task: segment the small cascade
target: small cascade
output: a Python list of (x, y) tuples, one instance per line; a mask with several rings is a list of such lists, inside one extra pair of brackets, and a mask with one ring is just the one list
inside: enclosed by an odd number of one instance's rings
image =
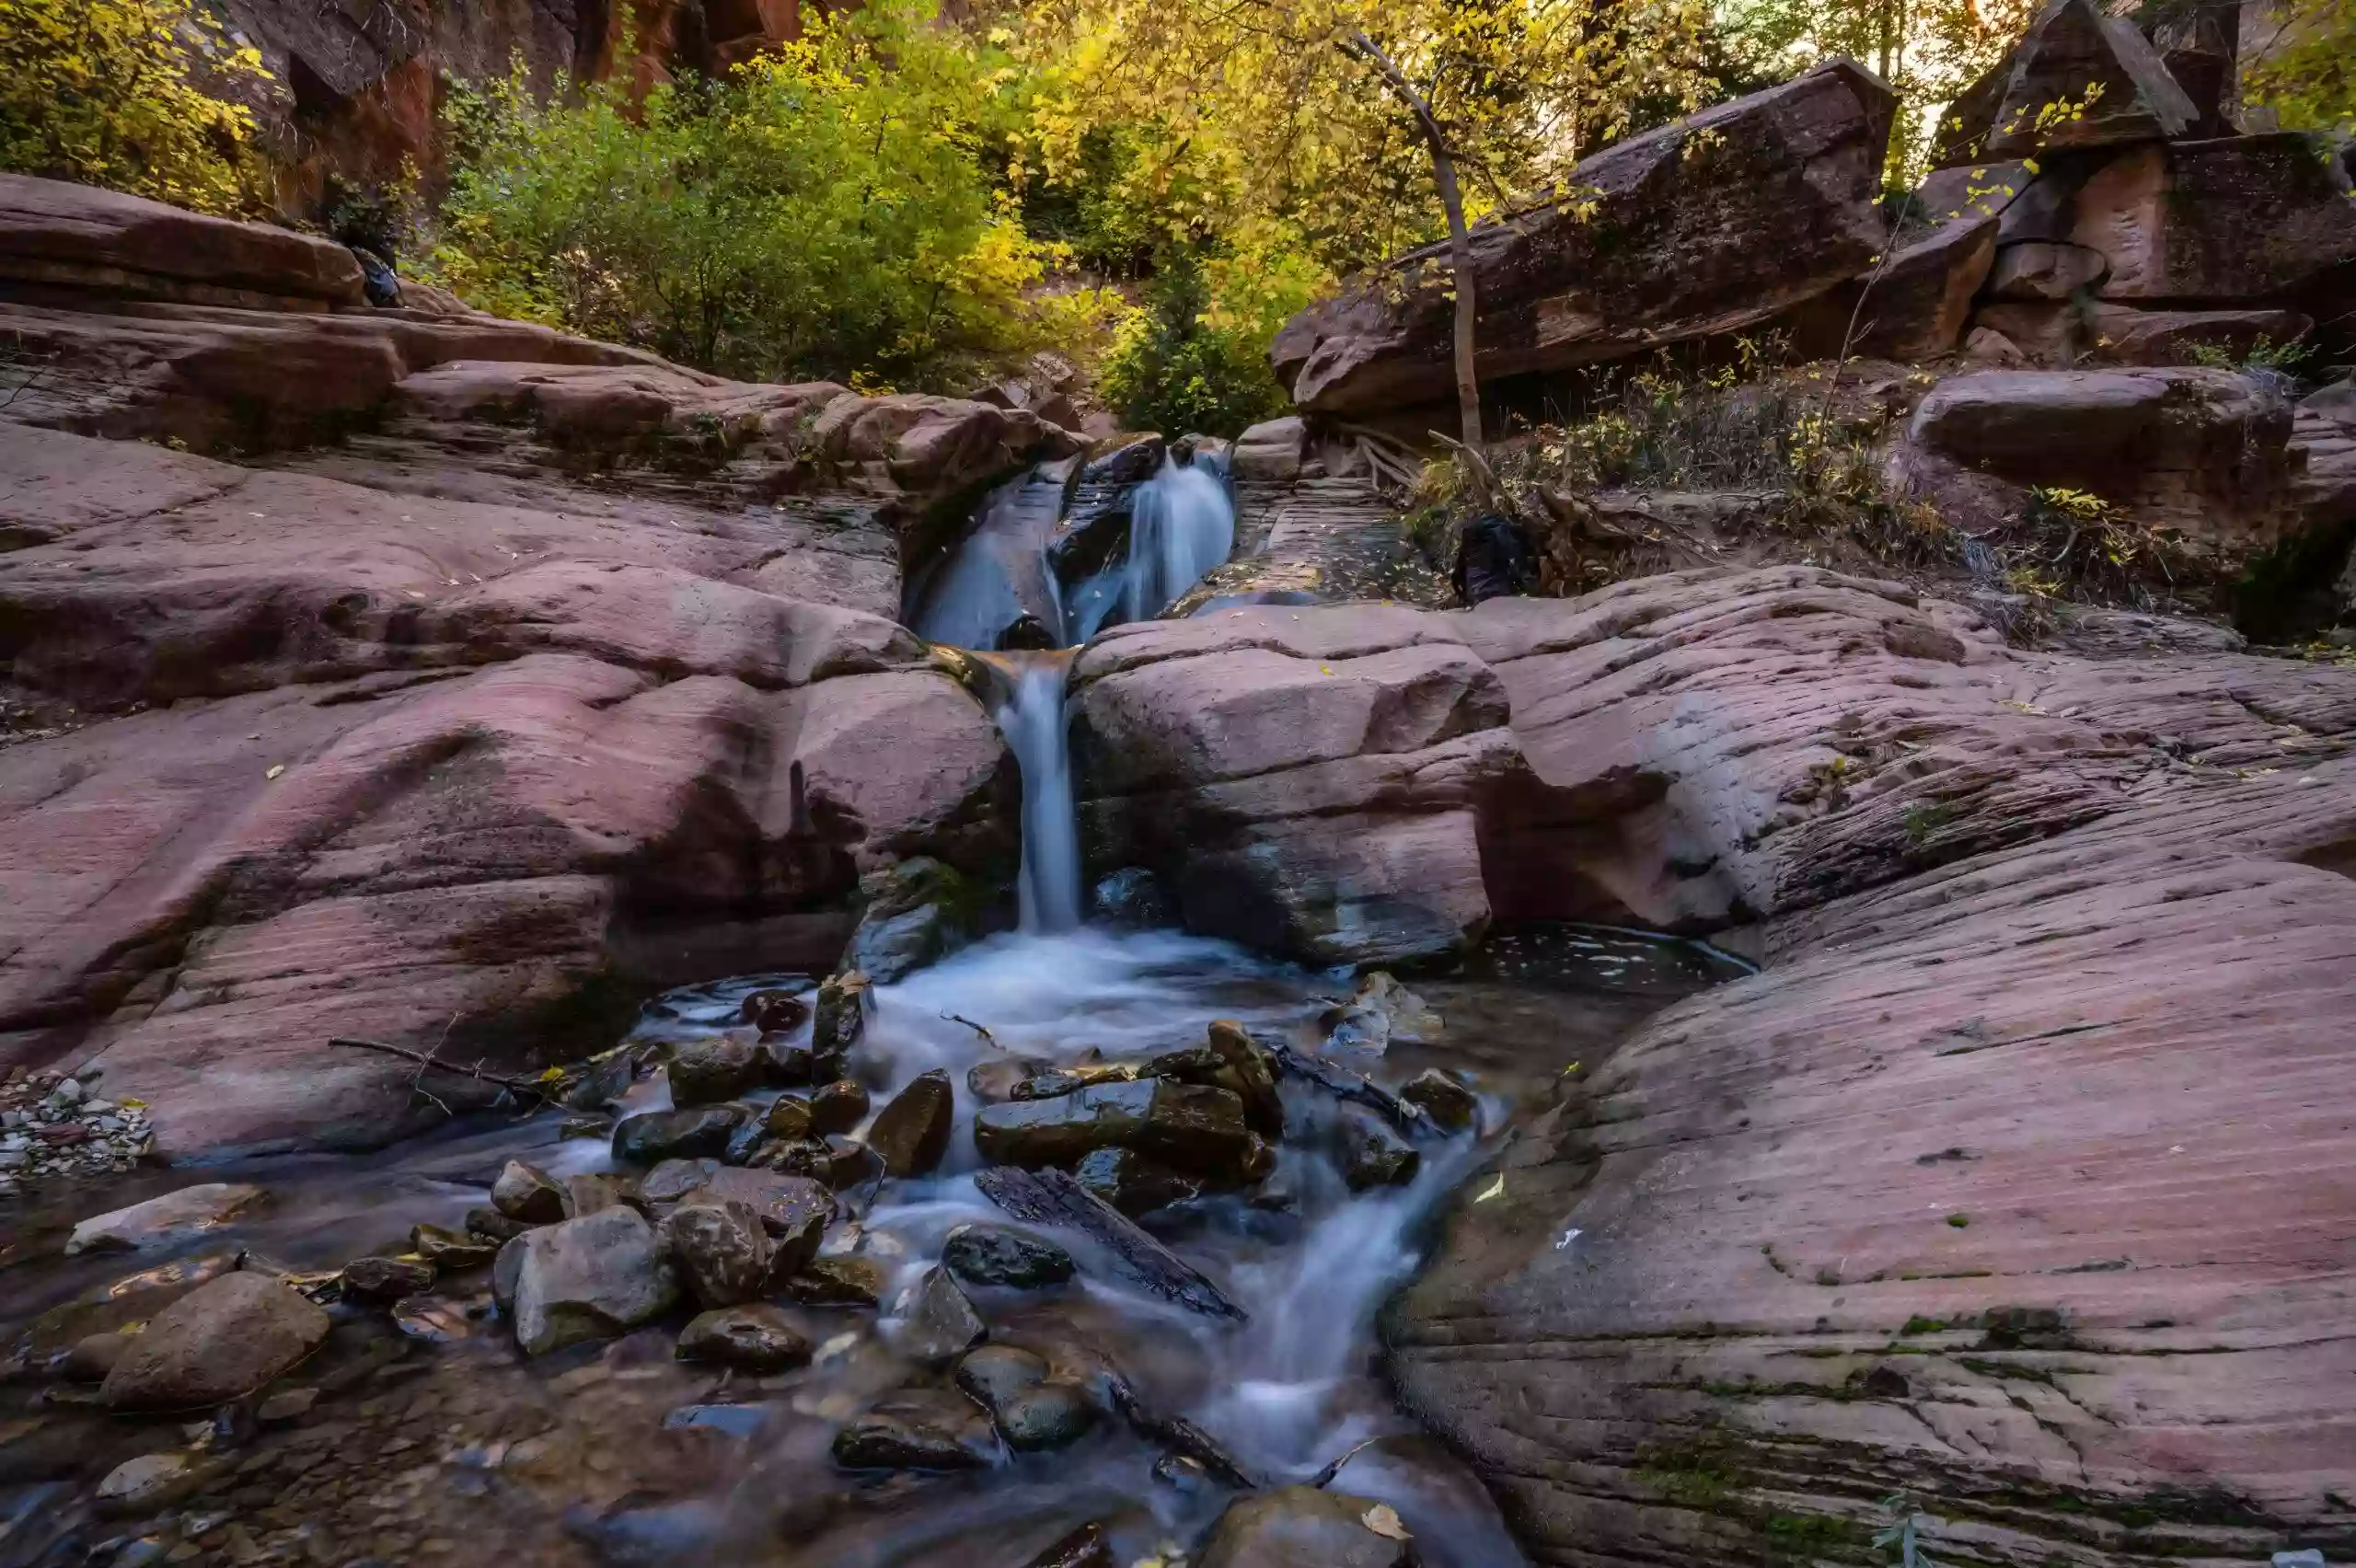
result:
[(1047, 935), (1074, 929), (1080, 924), (1081, 904), (1080, 856), (1065, 709), (1066, 682), (1076, 650), (1042, 652), (984, 654), (985, 661), (1000, 678), (1005, 693), (993, 716), (1019, 764), (1022, 782), (1022, 860), (1018, 890), (1021, 930)]
[(1122, 611), (1126, 620), (1144, 620), (1159, 614), (1229, 557), (1234, 544), (1235, 514), (1226, 485), (1207, 461), (1179, 465), (1165, 456), (1159, 473), (1138, 490), (1134, 502), (1127, 560), (1124, 576)]

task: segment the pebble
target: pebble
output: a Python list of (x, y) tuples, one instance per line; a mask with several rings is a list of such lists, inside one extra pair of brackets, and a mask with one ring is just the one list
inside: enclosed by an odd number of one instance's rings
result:
[(71, 1076), (50, 1071), (16, 1075), (0, 1081), (0, 1194), (14, 1195), (37, 1183), (129, 1170), (147, 1153), (154, 1136), (144, 1107), (100, 1096), (87, 1087), (98, 1072), (88, 1065)]

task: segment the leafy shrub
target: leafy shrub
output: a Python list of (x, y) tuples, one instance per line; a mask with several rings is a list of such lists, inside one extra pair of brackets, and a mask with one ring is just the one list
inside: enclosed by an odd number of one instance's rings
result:
[(259, 205), (250, 111), (202, 91), (191, 77), (205, 75), (228, 91), (268, 80), (256, 50), (234, 45), (215, 19), (187, 0), (0, 0), (0, 168), (106, 186), (204, 212), (236, 214)]
[(1119, 329), (1103, 369), (1103, 394), (1130, 428), (1176, 433), (1199, 432), (1230, 436), (1287, 407), (1287, 396), (1270, 368), (1265, 347), (1276, 329), (1255, 318), (1252, 307), (1221, 313), (1214, 297), (1212, 276), (1200, 257), (1188, 248), (1172, 252), (1149, 288), (1146, 306)]
[(457, 158), (431, 264), (438, 277), (480, 307), (643, 345), (700, 367), (760, 379), (946, 380), (968, 375), (982, 362), (1044, 345), (1050, 333), (1109, 306), (1100, 294), (1061, 294), (1052, 308), (1034, 309), (1029, 297), (1058, 254), (1026, 236), (1010, 202), (994, 188), (984, 153), (1015, 109), (987, 51), (937, 27), (927, 0), (886, 0), (814, 19), (807, 35), (735, 70), (727, 80), (657, 86), (636, 104), (618, 82), (537, 99), (522, 72), (458, 100), (453, 115)]

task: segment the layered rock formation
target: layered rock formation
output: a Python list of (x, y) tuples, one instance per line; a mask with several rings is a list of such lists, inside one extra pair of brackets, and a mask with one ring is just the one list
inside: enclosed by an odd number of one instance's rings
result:
[(0, 449), (0, 661), (34, 735), (0, 750), (1, 1041), (14, 1062), (102, 1061), (110, 1091), (151, 1101), (161, 1149), (385, 1138), (407, 1125), (413, 1066), (325, 1043), (338, 1035), (517, 1065), (607, 1038), (647, 986), (780, 963), (829, 965), (851, 930), (860, 875), (919, 851), (993, 886), (1011, 876), (1014, 769), (987, 713), (896, 625), (901, 540), (987, 480), (1072, 443), (1029, 413), (931, 398), (863, 398), (835, 386), (747, 387), (515, 323), (354, 306), (346, 253), (316, 241), (40, 181), (0, 185), (0, 317), (14, 345)]

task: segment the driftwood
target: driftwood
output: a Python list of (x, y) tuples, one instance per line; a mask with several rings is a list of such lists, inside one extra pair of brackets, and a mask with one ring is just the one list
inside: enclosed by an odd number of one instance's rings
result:
[(1084, 1233), (1107, 1248), (1130, 1276), (1165, 1297), (1206, 1315), (1245, 1320), (1248, 1315), (1209, 1280), (1066, 1172), (1053, 1170), (1035, 1173), (1012, 1167), (993, 1167), (980, 1171), (975, 1181), (985, 1194), (1016, 1218), (1033, 1224), (1066, 1226)]
[(428, 1068), (456, 1077), (495, 1085), (503, 1089), (545, 1099), (549, 1098), (549, 1085), (536, 1079), (516, 1078), (485, 1071), (479, 1062), (470, 1068), (436, 1060), (433, 1054), (384, 1043), (352, 1037), (332, 1037), (327, 1042), (330, 1046), (374, 1051), (396, 1056), (418, 1065), (420, 1075)]
[(1415, 1136), (1436, 1134), (1438, 1130), (1425, 1112), (1359, 1074), (1278, 1042), (1263, 1047), (1287, 1074), (1312, 1084), (1344, 1101), (1366, 1105), (1381, 1114), (1403, 1133)]
[(1114, 1405), (1133, 1428), (1149, 1440), (1200, 1462), (1216, 1480), (1241, 1490), (1254, 1490), (1259, 1483), (1206, 1432), (1184, 1416), (1162, 1416), (1148, 1409), (1126, 1382), (1116, 1377), (1111, 1380), (1110, 1392)]

